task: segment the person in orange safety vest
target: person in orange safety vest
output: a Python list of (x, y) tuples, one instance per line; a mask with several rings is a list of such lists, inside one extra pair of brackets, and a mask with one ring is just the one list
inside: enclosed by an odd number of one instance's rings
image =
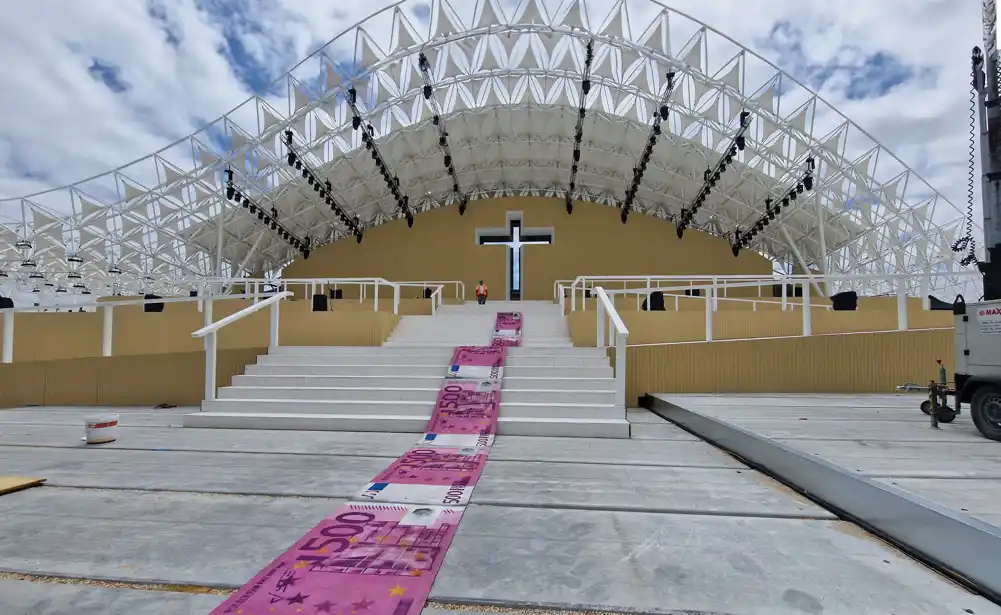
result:
[(477, 298), (477, 302), (481, 305), (485, 304), (488, 295), (488, 291), (487, 287), (484, 283), (483, 280), (479, 280), (479, 282), (475, 289), (475, 293)]

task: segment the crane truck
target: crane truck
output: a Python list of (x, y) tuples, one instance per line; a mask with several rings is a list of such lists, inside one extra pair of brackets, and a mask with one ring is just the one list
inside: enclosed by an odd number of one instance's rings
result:
[(972, 55), (972, 75), (973, 111), (976, 118), (971, 117), (971, 160), (978, 119), (981, 158), (984, 247), (984, 261), (978, 263), (973, 237), (972, 192), (968, 206), (966, 235), (953, 246), (953, 250), (968, 252), (961, 262), (965, 265), (976, 264), (983, 277), (983, 297), (981, 301), (968, 303), (960, 297), (954, 302), (956, 359), (954, 376), (957, 413), (963, 403), (968, 404), (971, 417), (979, 432), (991, 440), (1001, 441), (1001, 79), (997, 33), (997, 13), (995, 0), (983, 0), (983, 27), (984, 49), (974, 47)]

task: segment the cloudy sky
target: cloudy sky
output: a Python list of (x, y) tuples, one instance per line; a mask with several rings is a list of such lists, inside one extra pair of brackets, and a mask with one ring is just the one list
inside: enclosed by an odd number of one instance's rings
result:
[[(0, 15), (0, 197), (14, 197), (76, 181), (130, 161), (186, 135), (264, 89), (296, 61), (390, 0), (17, 0)], [(980, 43), (979, 3), (950, 0), (743, 0), (673, 0), (669, 5), (715, 27), (779, 65), (815, 89), (912, 166), (956, 204), (964, 207), (971, 46)], [(591, 0), (591, 19), (606, 14), (613, 0)], [(410, 5), (415, 22), (431, 11)], [(502, 1), (509, 15), (518, 1)]]

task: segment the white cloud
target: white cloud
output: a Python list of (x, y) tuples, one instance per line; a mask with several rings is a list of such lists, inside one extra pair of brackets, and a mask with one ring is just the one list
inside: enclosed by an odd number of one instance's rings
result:
[[(389, 1), (343, 2), (336, 0), (94, 0), (87, 2), (35, 1), (18, 2), (0, 17), (0, 197), (12, 197), (72, 182), (136, 159), (194, 131), (200, 120), (212, 120), (249, 97), (252, 85), (266, 83), (314, 49), (371, 12), (389, 5)], [(849, 101), (845, 72), (823, 84), (820, 93), (922, 174), (957, 205), (964, 206), (970, 48), (980, 42), (979, 8), (976, 4), (936, 1), (916, 3), (908, 0), (840, 0), (834, 3), (807, 3), (800, 0), (761, 0), (736, 4), (730, 0), (675, 0), (671, 6), (701, 20), (795, 72), (799, 64), (819, 65), (836, 64), (847, 70), (880, 53), (925, 74), (926, 78), (907, 81), (876, 98)], [(800, 36), (799, 57), (769, 39), (778, 23), (789, 24)], [(119, 94), (112, 91), (89, 71), (95, 61), (112, 68), (128, 88)], [(631, 2), (633, 32), (638, 34), (653, 13), (651, 4)], [(590, 2), (592, 26), (597, 24), (614, 2), (601, 0)], [(461, 12), (471, 12), (472, 0), (457, 0)], [(517, 3), (505, 1), (505, 10), (510, 18)], [(233, 44), (239, 44), (239, 63), (233, 63)]]

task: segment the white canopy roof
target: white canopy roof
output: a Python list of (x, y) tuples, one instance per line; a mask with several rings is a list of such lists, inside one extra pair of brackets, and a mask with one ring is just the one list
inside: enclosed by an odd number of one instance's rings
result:
[[(369, 228), (402, 215), (353, 125), (344, 93), (355, 86), (361, 114), (375, 129), (377, 148), (417, 212), (454, 203), (464, 194), (472, 199), (506, 195), (564, 196), (568, 187), (587, 42), (595, 46), (574, 198), (617, 206), (623, 201), (671, 70), (678, 74), (668, 116), (632, 209), (671, 220), (690, 204), (703, 184), (703, 172), (723, 156), (738, 128), (741, 110), (752, 112), (746, 150), (739, 153), (696, 216), (694, 226), (721, 236), (746, 227), (763, 213), (765, 197), (782, 197), (801, 177), (807, 157), (816, 159), (815, 185), (765, 229), (750, 246), (779, 262), (850, 275), (958, 271), (951, 245), (961, 229), (962, 213), (892, 154), (812, 92), (757, 55), (704, 24), (655, 2), (616, 2), (608, 15), (592, 15), (585, 0), (564, 0), (558, 8), (540, 0), (523, 0), (509, 16), (495, 0), (434, 1), (427, 19), (415, 0), (407, 0), (373, 15), (333, 40), (282, 77), (287, 97), (255, 96), (196, 134), (113, 172), (75, 185), (19, 199), (21, 218), (0, 223), (0, 267), (24, 284), (87, 285), (98, 294), (110, 282), (168, 292), (191, 286), (191, 277), (277, 270), (297, 255), (288, 243), (242, 208), (225, 201), (224, 169), (233, 168), (236, 185), (257, 203), (278, 210), (281, 223), (296, 235), (325, 243), (351, 234), (287, 161), (282, 133), (290, 128), (309, 166), (331, 182), (336, 199)], [(432, 116), (440, 108), (461, 193), (454, 192)], [(417, 56), (422, 50), (431, 62), (432, 100), (425, 100)], [(931, 287), (961, 284), (957, 279), (935, 278)], [(16, 250), (18, 238), (31, 242), (31, 249)], [(25, 257), (36, 262), (35, 269), (18, 266)]]

